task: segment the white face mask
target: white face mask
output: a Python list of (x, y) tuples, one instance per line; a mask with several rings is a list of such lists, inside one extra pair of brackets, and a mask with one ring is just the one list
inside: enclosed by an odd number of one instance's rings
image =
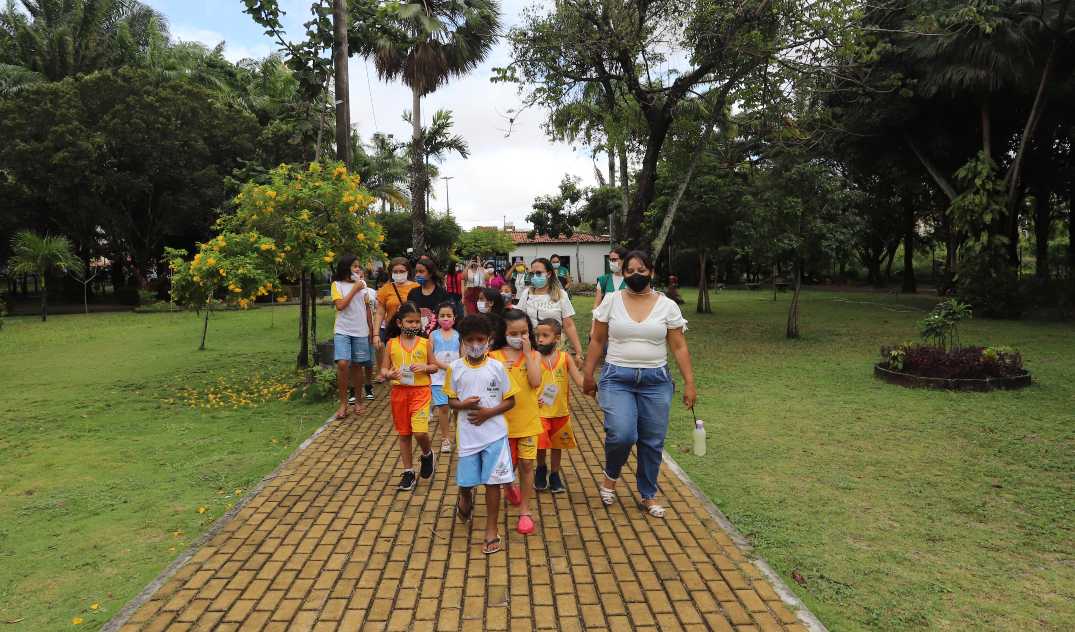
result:
[(523, 345), (523, 337), (507, 336), (506, 341), (509, 346), (514, 349), (521, 349)]
[(621, 270), (622, 262), (618, 261), (609, 262), (610, 271), (615, 274), (619, 274)]
[(479, 360), (485, 355), (488, 349), (488, 343), (483, 344), (469, 344), (465, 345), (465, 351), (468, 357), (474, 360)]
[(476, 304), (477, 308), (480, 313), (488, 313), (490, 308), (486, 301), (477, 301)]
[(406, 282), (408, 278), (408, 274), (404, 272), (402, 273), (398, 272), (394, 272), (392, 275), (393, 282), (397, 284), (401, 284)]

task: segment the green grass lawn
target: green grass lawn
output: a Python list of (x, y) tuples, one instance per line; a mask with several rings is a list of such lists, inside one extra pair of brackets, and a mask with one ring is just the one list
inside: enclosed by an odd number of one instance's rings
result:
[[(710, 453), (702, 459), (682, 452), (691, 442), (692, 421), (680, 402), (675, 406), (668, 450), (813, 611), (831, 630), (1075, 630), (1075, 325), (972, 320), (961, 329), (963, 342), (1013, 345), (1021, 350), (1037, 384), (1023, 392), (953, 393), (906, 389), (879, 382), (870, 373), (880, 345), (916, 338), (916, 323), (934, 302), (928, 297), (804, 292), (801, 340), (783, 338), (789, 295), (732, 291), (714, 295), (713, 315), (694, 314), (693, 292), (687, 294), (688, 335), (700, 397), (696, 412), (706, 421)], [(793, 569), (806, 579), (803, 587), (791, 579)]]
[[(1068, 324), (973, 320), (963, 328), (963, 341), (1013, 345), (1022, 350), (1038, 384), (1014, 393), (961, 394), (908, 390), (875, 381), (869, 370), (881, 343), (909, 340), (931, 299), (859, 293), (804, 293), (801, 341), (783, 339), (788, 294), (774, 303), (764, 291), (714, 294), (714, 314), (701, 316), (686, 308), (701, 398), (696, 411), (708, 423), (710, 454), (702, 459), (680, 452), (690, 441), (690, 416), (677, 404), (668, 449), (831, 630), (1075, 630), (1075, 567), (1072, 560), (1075, 495), (1075, 327)], [(142, 588), (240, 495), (283, 459), (333, 411), (333, 405), (278, 401), (276, 386), (295, 358), (297, 311), (292, 307), (216, 314), (210, 326), (208, 352), (196, 352), (201, 323), (191, 314), (113, 314), (7, 319), (0, 338), (0, 623), (22, 619), (12, 630), (69, 629), (74, 616), (97, 628)], [(187, 388), (203, 396), (209, 388), (220, 398), (271, 399), (256, 406), (191, 408)], [(578, 299), (580, 330), (586, 332), (591, 299)], [(332, 317), (326, 307), (319, 325), (327, 333)], [(806, 579), (803, 587), (791, 580), (793, 569)]]
[[(331, 403), (317, 405), (280, 401), (280, 386), (297, 352), (297, 307), (213, 313), (206, 352), (197, 352), (201, 322), (191, 313), (138, 314), (130, 313), (54, 316), (45, 324), (34, 318), (9, 318), (0, 332), (0, 564), (0, 623), (19, 621), (11, 630), (69, 630), (75, 617), (84, 619), (83, 628), (98, 628), (140, 590), (248, 488), (276, 466), (335, 410)], [(185, 388), (204, 395), (211, 389), (220, 400), (269, 400), (257, 405), (191, 408)], [(326, 308), (320, 326), (331, 331), (331, 312)]]

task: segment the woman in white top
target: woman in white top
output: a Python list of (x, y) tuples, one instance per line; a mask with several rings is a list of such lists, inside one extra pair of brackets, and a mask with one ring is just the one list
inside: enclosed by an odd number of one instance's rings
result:
[[(610, 505), (615, 502), (615, 487), (621, 471), (633, 447), (637, 444), (637, 482), (643, 510), (655, 517), (664, 517), (664, 509), (656, 501), (657, 481), (668, 424), (674, 384), (667, 367), (667, 353), (670, 347), (684, 379), (684, 405), (693, 407), (696, 397), (693, 373), (684, 333), (686, 323), (677, 304), (651, 288), (653, 265), (647, 253), (632, 251), (623, 258), (626, 289), (609, 293), (594, 313), (594, 332), (584, 368), (584, 391), (592, 396), (596, 393), (604, 413), (606, 462), (605, 477), (599, 490), (603, 504)], [(592, 375), (603, 356), (606, 361), (597, 384)]]
[[(348, 385), (353, 386), (357, 398), (364, 389), (364, 368), (371, 366), (372, 356), (371, 342), (372, 322), (371, 292), (364, 282), (362, 265), (355, 255), (347, 254), (342, 257), (337, 265), (331, 289), (331, 296), (337, 311), (334, 328), (334, 360), (337, 367), (337, 377), (340, 406), (336, 414), (337, 420), (347, 416), (349, 401)], [(358, 414), (363, 414), (366, 405), (359, 403), (354, 411)]]
[(535, 327), (544, 319), (552, 319), (561, 324), (563, 331), (575, 352), (575, 358), (580, 366), (582, 362), (582, 349), (574, 320), (575, 311), (567, 291), (563, 289), (548, 258), (537, 258), (531, 263), (530, 274), (530, 287), (525, 288), (517, 298), (517, 307), (525, 312)]

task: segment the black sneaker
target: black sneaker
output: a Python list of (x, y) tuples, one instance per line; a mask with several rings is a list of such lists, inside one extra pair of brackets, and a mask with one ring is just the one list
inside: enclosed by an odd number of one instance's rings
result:
[(364, 384), (365, 400), (374, 400), (373, 386), (370, 384)]
[(356, 402), (355, 391), (353, 387), (349, 387), (348, 393), (349, 397), (348, 398), (348, 403), (353, 406)]
[(413, 470), (408, 470), (403, 472), (398, 488), (398, 491), (410, 491), (414, 489), (416, 485), (416, 476)]
[(558, 472), (553, 472), (549, 474), (548, 491), (552, 493), (562, 493), (566, 491), (560, 476)]
[(435, 468), (435, 453), (431, 450), (429, 454), (423, 454), (420, 459), (420, 475), (422, 479), (428, 479), (433, 476)]
[(535, 471), (535, 481), (534, 485), (536, 490), (544, 490), (548, 489), (548, 471), (546, 465), (538, 465)]

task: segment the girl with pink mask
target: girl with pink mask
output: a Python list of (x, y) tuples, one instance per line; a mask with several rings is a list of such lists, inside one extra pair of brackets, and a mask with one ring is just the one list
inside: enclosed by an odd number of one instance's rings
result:
[(453, 450), (450, 437), (450, 420), (451, 412), (448, 407), (448, 399), (443, 390), (446, 369), (455, 359), (459, 358), (460, 344), (459, 335), (455, 328), (457, 317), (455, 304), (450, 301), (441, 303), (437, 308), (437, 320), (436, 327), (430, 334), (429, 338), (433, 348), (433, 363), (441, 369), (432, 376), (432, 401), (434, 417), (437, 421), (441, 438), (441, 453), (449, 453)]

